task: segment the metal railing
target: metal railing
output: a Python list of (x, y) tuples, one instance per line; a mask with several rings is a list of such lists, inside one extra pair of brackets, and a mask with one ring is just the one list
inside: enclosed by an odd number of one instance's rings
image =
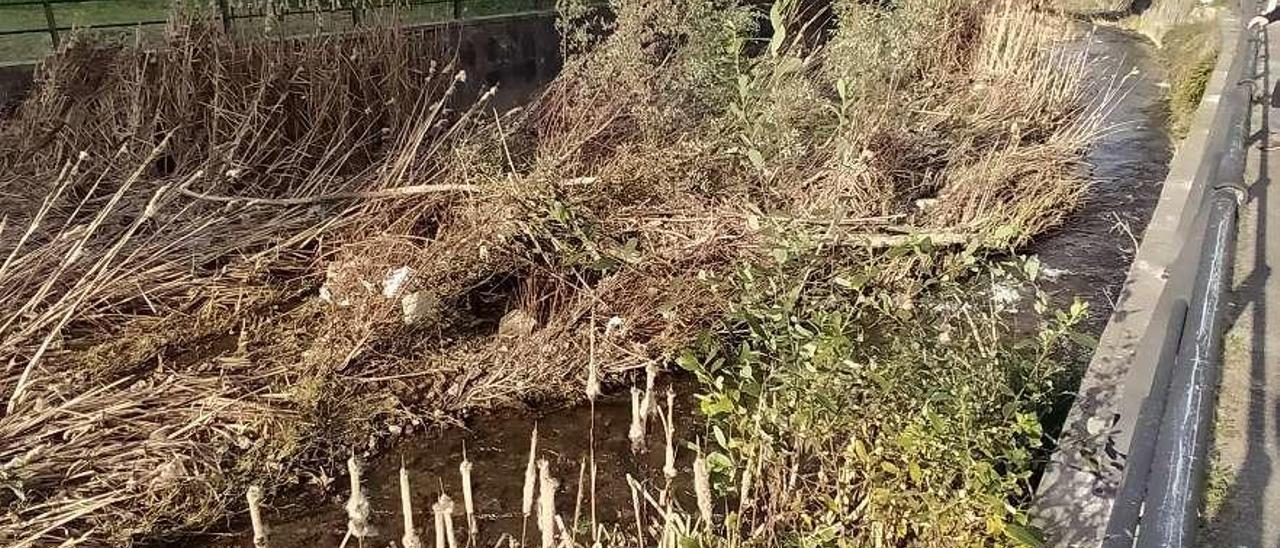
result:
[[(418, 8), (436, 6), (449, 6), (448, 15), (438, 20), (459, 20), (468, 16), (469, 7), (483, 6), (492, 8), (488, 14), (512, 13), (549, 9), (555, 0), (519, 0), (511, 2), (495, 2), (491, 0), (402, 0), (387, 4), (373, 3), (366, 0), (340, 0), (323, 7), (301, 1), (274, 3), (267, 9), (238, 9), (225, 0), (216, 0), (213, 7), (225, 30), (230, 32), (237, 20), (341, 13), (348, 14), (352, 25), (359, 26), (368, 12), (398, 8)], [(47, 24), (41, 27), (0, 30), (0, 37), (21, 35), (48, 34), (54, 48), (61, 44), (61, 33), (75, 29), (113, 29), (163, 25), (168, 22), (166, 18), (142, 19), (118, 22), (81, 24), (73, 26), (59, 24), (54, 9), (54, 5), (110, 2), (119, 0), (18, 0), (14, 1), (0, 1), (0, 8), (21, 7), (41, 7)]]
[[(1238, 210), (1245, 194), (1246, 141), (1249, 135), (1258, 55), (1266, 55), (1266, 35), (1256, 36), (1248, 31), (1239, 35), (1240, 44), (1227, 74), (1228, 85), (1219, 100), (1226, 114), (1220, 120), (1222, 136), (1207, 159), (1211, 167), (1204, 179), (1206, 190), (1199, 207), (1204, 232), (1202, 243), (1183, 255), (1182, 266), (1169, 275), (1192, 281), (1187, 300), (1179, 300), (1163, 346), (1157, 375), (1139, 421), (1143, 442), (1136, 438), (1127, 458), (1125, 475), (1110, 518), (1102, 548), (1189, 548), (1195, 545), (1200, 506), (1204, 496), (1209, 448), (1212, 444), (1213, 421), (1222, 366), (1223, 338), (1228, 322), (1224, 312), (1227, 306), (1236, 248)], [(1252, 0), (1240, 0), (1240, 14), (1256, 13)]]

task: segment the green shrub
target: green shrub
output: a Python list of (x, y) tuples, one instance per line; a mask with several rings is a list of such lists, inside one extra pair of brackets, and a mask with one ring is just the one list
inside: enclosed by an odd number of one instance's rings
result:
[[(1014, 545), (1035, 543), (1037, 537), (1019, 503), (1030, 497), (1032, 472), (1045, 447), (1040, 419), (1050, 411), (1066, 377), (1060, 351), (1081, 338), (1071, 330), (1087, 313), (1079, 300), (1067, 311), (1051, 312), (1034, 284), (1040, 265), (1035, 259), (989, 266), (969, 255), (930, 267), (920, 292), (886, 291), (874, 283), (887, 263), (913, 259), (917, 265), (933, 264), (936, 251), (926, 239), (894, 250), (880, 260), (841, 261), (790, 235), (773, 252), (775, 261), (767, 266), (745, 266), (724, 282), (740, 296), (722, 333), (709, 337), (678, 361), (701, 381), (700, 409), (708, 421), (707, 461), (724, 495), (742, 505), (725, 517), (729, 545), (738, 533), (768, 523), (766, 538), (757, 536), (748, 544), (821, 545)], [(1034, 294), (1034, 311), (1019, 311), (1004, 298), (1019, 289)], [(1029, 314), (1042, 318), (1032, 333), (1012, 333), (1008, 326)], [(754, 485), (744, 491), (743, 473), (748, 471)]]

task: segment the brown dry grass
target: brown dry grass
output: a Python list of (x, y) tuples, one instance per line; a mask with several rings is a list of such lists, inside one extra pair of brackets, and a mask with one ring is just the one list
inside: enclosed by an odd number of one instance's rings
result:
[[(714, 275), (742, 261), (758, 260), (761, 215), (814, 224), (851, 252), (874, 256), (881, 242), (917, 231), (994, 249), (1021, 242), (1061, 221), (1083, 189), (1079, 161), (1093, 129), (1079, 58), (1060, 52), (1061, 21), (1025, 8), (974, 1), (913, 0), (897, 15), (849, 1), (837, 11), (841, 23), (825, 46), (792, 39), (762, 49), (753, 43), (749, 10), (727, 0), (618, 1), (612, 21), (608, 37), (571, 43), (565, 71), (523, 109), (499, 114), (473, 98), (443, 59), (393, 28), (310, 42), (233, 43), (195, 21), (173, 27), (169, 48), (157, 51), (69, 46), (42, 66), (39, 91), (3, 129), (0, 255), (0, 358), (7, 411), (0, 420), (0, 477), (7, 488), (0, 538), (17, 547), (72, 540), (87, 545), (119, 544), (208, 526), (253, 481), (270, 490), (294, 484), (309, 470), (339, 470), (354, 446), (377, 451), (390, 428), (446, 423), (483, 410), (578, 398), (592, 359), (607, 382), (671, 355), (721, 316), (726, 298)], [(421, 185), (466, 185), (386, 199), (333, 199), (333, 194), (377, 192)], [(400, 266), (414, 274), (391, 299), (383, 295), (383, 279)], [(402, 320), (406, 299), (418, 306), (414, 322)], [(624, 319), (606, 338), (604, 320)]]

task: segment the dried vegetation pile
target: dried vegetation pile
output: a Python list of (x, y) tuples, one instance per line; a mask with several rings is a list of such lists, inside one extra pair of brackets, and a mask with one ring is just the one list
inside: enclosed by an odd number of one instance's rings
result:
[[(981, 1), (908, 0), (886, 7), (851, 1), (815, 12), (782, 1), (764, 12), (729, 0), (615, 1), (608, 19), (590, 9), (564, 5), (566, 69), (523, 108), (503, 113), (462, 92), (465, 75), (399, 30), (382, 28), (303, 42), (233, 43), (198, 22), (174, 26), (165, 49), (109, 48), (74, 42), (42, 65), (37, 90), (0, 134), (0, 394), (6, 406), (0, 420), (0, 540), (15, 547), (67, 541), (106, 545), (208, 527), (252, 480), (274, 488), (302, 483), (308, 471), (340, 469), (352, 446), (375, 451), (395, 432), (447, 423), (482, 410), (580, 398), (589, 368), (598, 366), (606, 385), (651, 362), (663, 363), (724, 314), (732, 289), (703, 281), (744, 262), (767, 261), (761, 226), (805, 227), (836, 254), (873, 258), (897, 244), (926, 237), (937, 246), (1004, 249), (1060, 223), (1082, 193), (1081, 156), (1093, 129), (1081, 57), (1065, 52), (1062, 21), (1015, 5)], [(623, 320), (605, 336), (608, 318)]]

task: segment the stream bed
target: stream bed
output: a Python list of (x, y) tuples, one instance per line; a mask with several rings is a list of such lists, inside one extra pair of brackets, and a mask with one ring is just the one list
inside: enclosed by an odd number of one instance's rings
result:
[[(568, 519), (574, 515), (582, 463), (593, 449), (598, 469), (595, 510), (601, 522), (625, 525), (634, 521), (628, 476), (651, 483), (662, 481), (663, 437), (657, 421), (651, 421), (647, 453), (633, 454), (627, 434), (632, 409), (629, 395), (608, 397), (589, 407), (554, 410), (538, 416), (489, 416), (469, 421), (465, 427), (403, 436), (388, 453), (368, 464), (364, 481), (373, 511), (372, 523), (381, 533), (365, 544), (381, 547), (399, 543), (401, 531), (398, 473), (402, 461), (414, 483), (414, 505), (418, 528), (430, 531), (430, 509), (443, 488), (461, 507), (460, 464), (464, 451), (474, 467), (473, 480), (480, 533), (477, 545), (492, 546), (505, 535), (519, 539), (522, 527), (521, 498), (531, 430), (538, 425), (539, 455), (550, 460), (554, 476), (560, 479), (557, 510)], [(1089, 155), (1093, 181), (1083, 206), (1059, 229), (1037, 240), (1026, 252), (1040, 256), (1046, 277), (1042, 285), (1058, 303), (1068, 303), (1077, 295), (1089, 301), (1092, 311), (1085, 331), (1097, 336), (1102, 330), (1123, 285), (1130, 262), (1159, 197), (1173, 148), (1166, 126), (1164, 71), (1152, 43), (1136, 35), (1111, 27), (1098, 27), (1085, 36), (1099, 86), (1118, 85), (1123, 98), (1110, 109), (1103, 136)], [(339, 546), (346, 530), (345, 500), (348, 494), (347, 477), (321, 479), (318, 483), (332, 482), (326, 491), (312, 485), (299, 487), (293, 501), (287, 492), (268, 497), (263, 515), (270, 526), (273, 548)], [(253, 546), (247, 515), (229, 517), (220, 532), (206, 534), (174, 545)], [(689, 381), (676, 379), (676, 440), (690, 440), (701, 437)], [(681, 447), (678, 462), (682, 477), (687, 477), (693, 452)], [(688, 486), (676, 485), (676, 497), (691, 497)], [(584, 496), (582, 515), (590, 511), (589, 496)], [(459, 517), (455, 527), (465, 529), (465, 518)]]
[(1094, 27), (1086, 47), (1093, 67), (1095, 86), (1114, 86), (1120, 98), (1106, 112), (1102, 135), (1088, 155), (1092, 182), (1082, 206), (1058, 229), (1037, 240), (1026, 252), (1040, 257), (1048, 279), (1044, 287), (1063, 304), (1077, 296), (1089, 302), (1091, 311), (1086, 331), (1099, 336), (1118, 299), (1131, 262), (1157, 204), (1175, 144), (1168, 133), (1165, 71), (1154, 45), (1139, 35), (1108, 26)]

